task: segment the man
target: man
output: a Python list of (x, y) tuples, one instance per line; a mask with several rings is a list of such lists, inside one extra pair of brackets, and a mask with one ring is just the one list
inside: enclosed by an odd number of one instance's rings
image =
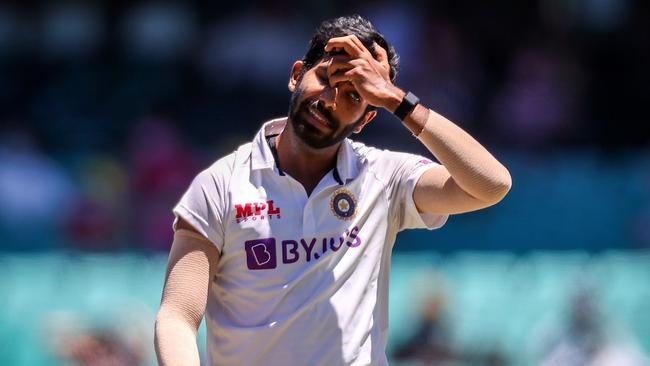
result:
[[(156, 324), (156, 351), (162, 365), (199, 365), (195, 334), (206, 309), (208, 365), (386, 365), (387, 297), (391, 249), (399, 230), (421, 227), (432, 229), (442, 226), (449, 215), (480, 209), (498, 203), (510, 189), (511, 181), (508, 171), (476, 141), (456, 125), (418, 103), (417, 98), (394, 85), (397, 62), (395, 51), (367, 20), (355, 15), (323, 22), (312, 39), (304, 60), (294, 62), (288, 86), (292, 94), (288, 117), (265, 123), (255, 138), (198, 175), (175, 209), (175, 232), (161, 305)], [(391, 111), (426, 146), (442, 165), (419, 156), (375, 149), (346, 139), (352, 132), (360, 132), (375, 116), (377, 107)]]

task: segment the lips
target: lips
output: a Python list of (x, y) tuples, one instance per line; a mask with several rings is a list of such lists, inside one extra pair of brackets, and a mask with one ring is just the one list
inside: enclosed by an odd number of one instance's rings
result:
[(317, 110), (313, 104), (307, 106), (306, 111), (306, 116), (309, 123), (315, 127), (321, 130), (331, 130), (332, 128), (330, 123), (326, 117)]

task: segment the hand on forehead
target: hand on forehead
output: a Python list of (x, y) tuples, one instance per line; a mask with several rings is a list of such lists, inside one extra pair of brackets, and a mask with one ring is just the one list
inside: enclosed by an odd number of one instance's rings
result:
[(375, 55), (362, 43), (356, 35), (349, 35), (347, 36), (331, 38), (327, 43), (324, 49), (329, 55), (346, 54), (352, 58), (359, 58), (374, 59), (389, 68), (387, 53), (385, 49), (375, 42), (374, 41), (372, 47)]
[[(325, 60), (328, 64), (328, 77), (331, 87), (335, 86), (343, 82), (352, 82), (356, 90), (362, 83), (366, 83), (370, 80), (374, 80), (372, 83), (379, 85), (386, 82), (390, 82), (390, 68), (386, 51), (374, 41), (372, 47), (376, 54), (375, 57), (354, 34), (349, 36), (336, 37), (329, 40), (325, 46), (324, 50), (330, 54), (335, 54)], [(380, 83), (376, 77), (379, 77), (384, 80)]]

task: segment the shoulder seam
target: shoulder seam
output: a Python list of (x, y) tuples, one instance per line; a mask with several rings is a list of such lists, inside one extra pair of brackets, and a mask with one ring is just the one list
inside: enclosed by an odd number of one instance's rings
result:
[[(368, 163), (368, 169), (369, 171), (378, 182), (382, 185), (386, 201), (389, 197), (388, 189), (388, 185), (386, 181), (382, 180), (380, 176), (376, 171), (374, 167), (370, 162), (370, 160), (366, 157), (368, 156), (363, 156), (363, 160), (364, 158)], [(378, 153), (381, 154), (382, 150), (374, 148), (371, 148), (377, 150)], [(355, 153), (357, 153), (356, 150)]]

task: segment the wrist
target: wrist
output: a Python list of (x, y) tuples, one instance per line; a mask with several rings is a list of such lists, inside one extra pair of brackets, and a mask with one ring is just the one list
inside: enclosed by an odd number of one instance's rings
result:
[(410, 115), (419, 104), (420, 102), (419, 98), (409, 91), (403, 98), (401, 102), (398, 107), (394, 110), (393, 114), (398, 118), (403, 121)]
[(401, 103), (406, 93), (399, 88), (393, 85), (390, 89), (384, 106), (385, 109), (392, 113), (396, 112), (395, 111)]

